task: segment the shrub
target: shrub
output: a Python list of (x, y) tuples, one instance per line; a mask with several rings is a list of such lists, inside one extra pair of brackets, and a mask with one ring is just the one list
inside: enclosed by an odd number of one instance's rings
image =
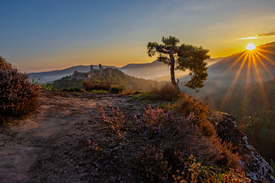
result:
[(110, 93), (108, 91), (101, 89), (99, 90), (92, 90), (89, 92), (94, 93)]
[(86, 91), (97, 90), (102, 90), (100, 89), (104, 90), (109, 91), (111, 87), (111, 83), (109, 82), (108, 82), (105, 84), (102, 83), (104, 82), (96, 83), (95, 81), (89, 82), (91, 81), (84, 80), (83, 82), (83, 86)]
[(171, 167), (165, 159), (162, 151), (161, 151), (150, 145), (148, 145), (143, 148), (141, 152), (135, 160), (135, 163), (138, 163), (139, 165), (140, 170), (144, 171), (147, 179), (148, 179), (152, 182), (167, 182), (171, 173)]
[(175, 183), (180, 182), (178, 183), (185, 182), (213, 182), (234, 183), (239, 183), (241, 182), (246, 183), (250, 183), (251, 181), (250, 179), (246, 178), (245, 172), (241, 172), (241, 175), (237, 173), (234, 173), (234, 169), (231, 169), (229, 173), (224, 175), (214, 173), (214, 172), (210, 170), (214, 168), (213, 167), (207, 166), (203, 166), (200, 161), (199, 161), (191, 154), (188, 159), (186, 163), (185, 169), (182, 171), (177, 170), (177, 175), (173, 175), (174, 181)]
[[(221, 172), (225, 167), (236, 168), (239, 158), (238, 153), (234, 154), (234, 149), (232, 144), (223, 142), (217, 137), (215, 129), (208, 120), (209, 111), (205, 104), (186, 96), (182, 95), (181, 97), (187, 97), (181, 99), (174, 110), (165, 110), (158, 107), (154, 109), (150, 106), (146, 109), (142, 116), (135, 116), (136, 123), (125, 121), (125, 117), (119, 109), (112, 110), (112, 114), (106, 115), (103, 109), (99, 109), (100, 114), (99, 117), (100, 121), (107, 125), (109, 134), (107, 136), (108, 142), (104, 146), (103, 152), (109, 157), (97, 157), (97, 160), (103, 162), (103, 167), (111, 166), (106, 159), (115, 163), (113, 166), (116, 168), (121, 164), (127, 168), (120, 171), (125, 171), (132, 172), (132, 175), (139, 176), (146, 180), (145, 182), (175, 182), (179, 181), (200, 182), (206, 181), (217, 182), (222, 180)], [(191, 107), (189, 112), (184, 105)], [(102, 177), (106, 177), (107, 173), (102, 173)]]
[[(150, 139), (154, 139), (157, 141), (163, 141), (163, 144), (166, 148), (163, 154), (163, 157), (158, 165), (166, 161), (167, 161), (169, 166), (173, 166), (171, 172), (174, 172), (179, 169), (183, 170), (186, 165), (185, 159), (188, 154), (193, 154), (200, 157), (202, 165), (210, 165), (212, 166), (218, 163), (235, 168), (239, 159), (238, 154), (231, 153), (234, 149), (231, 144), (223, 142), (215, 135), (215, 130), (211, 123), (206, 124), (211, 128), (213, 133), (212, 135), (203, 133), (196, 124), (197, 120), (193, 112), (186, 116), (180, 116), (176, 113), (169, 110), (166, 112), (159, 108), (153, 110), (149, 104), (149, 107), (140, 119), (136, 118), (142, 129), (141, 131)], [(150, 171), (160, 169), (155, 167), (156, 162), (154, 162), (151, 168), (145, 168), (151, 170), (145, 173), (152, 174)], [(139, 156), (139, 162), (143, 161)], [(199, 125), (203, 126), (203, 121), (202, 124), (198, 123)], [(152, 155), (153, 158), (156, 155)], [(146, 159), (143, 159), (144, 163)], [(156, 159), (151, 161), (157, 161)], [(159, 172), (155, 172), (157, 175)]]
[(75, 88), (71, 87), (72, 88), (68, 88), (68, 91), (73, 92), (75, 91)]
[(123, 92), (123, 88), (118, 87), (114, 86), (116, 87), (112, 87), (110, 91), (112, 93), (122, 93)]
[(180, 94), (181, 94), (180, 90), (176, 89), (171, 83), (165, 83), (167, 84), (163, 85), (159, 88), (157, 87), (151, 88), (151, 93), (153, 93), (155, 95), (156, 99), (161, 99), (171, 101), (178, 99)]
[(189, 113), (194, 113), (196, 120), (193, 121), (193, 123), (197, 125), (199, 128), (202, 134), (206, 136), (211, 136), (215, 134), (216, 132), (214, 127), (210, 121), (206, 118), (211, 115), (211, 110), (210, 110), (208, 105), (207, 105), (201, 101), (198, 101), (198, 99), (191, 96), (185, 95), (187, 94), (182, 94), (178, 101), (177, 108), (177, 112), (181, 115), (185, 116), (191, 114)]
[(98, 108), (99, 113), (100, 111), (99, 116), (100, 122), (107, 124), (109, 128), (109, 132), (114, 135), (119, 139), (123, 137), (123, 133), (120, 131), (123, 126), (123, 125), (125, 122), (124, 117), (125, 117), (122, 112), (121, 113), (119, 108), (116, 109), (112, 108), (112, 116), (110, 117), (105, 115), (105, 112), (103, 108)]
[(51, 91), (53, 87), (53, 84), (40, 83), (38, 82), (40, 79), (39, 77), (38, 81), (35, 82), (33, 78), (31, 83), (34, 85), (36, 85), (40, 87), (40, 89), (48, 91)]
[(28, 81), (28, 75), (20, 72), (16, 69), (12, 68), (11, 64), (7, 63), (4, 58), (0, 57), (0, 114), (0, 121), (4, 121), (9, 119), (12, 117), (22, 117), (27, 115), (34, 111), (38, 106), (38, 98), (40, 93), (39, 86), (33, 85)]

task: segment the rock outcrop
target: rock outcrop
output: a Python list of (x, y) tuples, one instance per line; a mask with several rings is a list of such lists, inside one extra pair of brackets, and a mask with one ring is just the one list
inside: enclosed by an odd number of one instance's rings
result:
[(221, 117), (218, 121), (214, 123), (216, 129), (219, 136), (223, 141), (230, 142), (235, 146), (237, 147), (237, 151), (241, 157), (240, 164), (245, 171), (247, 176), (251, 179), (255, 181), (263, 181), (273, 183), (275, 183), (275, 179), (269, 174), (273, 172), (272, 168), (265, 159), (257, 152), (248, 138), (241, 130), (237, 129), (237, 126), (234, 117), (228, 114), (224, 113), (222, 113)]

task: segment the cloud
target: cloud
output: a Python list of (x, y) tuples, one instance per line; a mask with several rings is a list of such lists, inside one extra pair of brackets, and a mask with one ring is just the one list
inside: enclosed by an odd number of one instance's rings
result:
[(269, 32), (271, 33), (261, 34), (257, 35), (257, 37), (271, 36), (274, 36), (275, 34), (275, 32)]
[(238, 38), (241, 40), (252, 39), (257, 39), (262, 37), (271, 36), (275, 36), (275, 32), (268, 32), (270, 33), (259, 34), (255, 36), (242, 38)]
[(252, 39), (257, 39), (259, 37), (255, 36), (254, 37), (250, 37), (240, 38), (237, 38), (241, 40)]

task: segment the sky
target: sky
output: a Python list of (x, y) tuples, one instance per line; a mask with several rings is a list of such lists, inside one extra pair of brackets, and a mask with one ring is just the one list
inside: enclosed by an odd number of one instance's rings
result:
[(275, 0), (156, 0), (107, 0), (103, 1), (95, 0), (0, 0), (0, 55), (23, 72), (37, 72), (63, 69), (78, 65), (95, 65), (100, 64), (120, 67), (132, 63), (148, 63), (154, 61), (157, 57), (148, 57), (146, 47), (149, 41), (161, 42), (161, 37), (174, 36), (180, 39), (180, 43), (189, 44), (209, 49), (211, 58), (230, 56), (245, 49), (248, 43), (253, 43), (257, 46), (271, 42), (275, 42)]

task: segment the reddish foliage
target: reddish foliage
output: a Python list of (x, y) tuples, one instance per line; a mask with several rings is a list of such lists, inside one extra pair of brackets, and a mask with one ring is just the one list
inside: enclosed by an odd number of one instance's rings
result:
[(0, 57), (0, 114), (0, 121), (8, 120), (12, 117), (22, 117), (27, 115), (34, 111), (38, 106), (38, 99), (40, 92), (39, 87), (31, 84), (28, 80), (28, 76), (20, 72), (16, 69), (12, 68), (11, 64), (7, 63), (4, 58)]

